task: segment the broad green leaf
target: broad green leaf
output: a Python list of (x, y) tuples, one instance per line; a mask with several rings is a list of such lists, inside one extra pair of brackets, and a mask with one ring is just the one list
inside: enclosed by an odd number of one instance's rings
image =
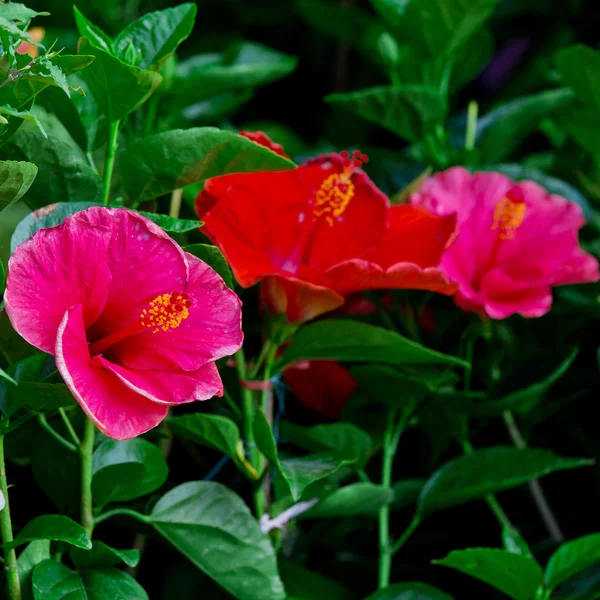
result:
[(206, 263), (219, 274), (229, 288), (233, 289), (235, 284), (232, 272), (225, 258), (220, 250), (215, 246), (204, 244), (192, 244), (183, 249)]
[(595, 108), (597, 117), (600, 113), (600, 83), (597, 78), (597, 74), (600, 67), (600, 52), (588, 46), (581, 44), (576, 44), (558, 52), (555, 59), (556, 65), (563, 82), (574, 90), (577, 97), (587, 105)]
[(370, 516), (376, 516), (380, 508), (389, 505), (394, 495), (393, 489), (367, 482), (359, 482), (339, 488), (329, 495), (319, 500), (317, 504), (307, 512), (302, 514), (300, 518), (322, 518), (331, 517), (335, 518), (361, 515)]
[(86, 594), (86, 600), (148, 600), (148, 596), (145, 590), (137, 583), (135, 579), (123, 571), (109, 567), (83, 570), (80, 575)]
[(470, 412), (475, 416), (484, 417), (496, 416), (501, 415), (504, 410), (512, 410), (522, 413), (527, 413), (541, 401), (550, 387), (567, 372), (578, 354), (579, 348), (574, 348), (567, 358), (546, 378), (538, 382), (520, 390), (514, 392), (497, 400), (488, 401), (472, 405)]
[(130, 500), (147, 494), (156, 490), (166, 481), (168, 474), (168, 466), (160, 449), (154, 444), (140, 438), (119, 441), (108, 438), (97, 447), (93, 455), (93, 471), (92, 488), (94, 500), (98, 505), (102, 506), (112, 502), (120, 502)]
[(54, 227), (62, 223), (67, 217), (80, 211), (85, 210), (96, 204), (88, 202), (65, 202), (48, 205), (31, 213), (20, 222), (13, 233), (11, 240), (11, 253), (15, 251), (16, 247), (27, 240), (39, 230)]
[(324, 99), (329, 103), (353, 113), (391, 131), (400, 137), (414, 143), (420, 140), (438, 124), (444, 120), (447, 109), (446, 101), (443, 95), (434, 88), (416, 85), (404, 85), (400, 86), (382, 86), (345, 94), (331, 94)]
[(499, 161), (509, 155), (528, 135), (534, 131), (542, 120), (571, 102), (573, 94), (569, 89), (562, 89), (549, 90), (515, 99), (490, 111), (478, 121), (477, 128), (478, 145), (486, 162), (491, 163)]
[(255, 143), (248, 139), (230, 132), (210, 127), (175, 130), (154, 135), (134, 142), (121, 157), (121, 175), (126, 194), (135, 203), (154, 198), (189, 185), (202, 182), (209, 178), (224, 174), (268, 170), (282, 170), (294, 168), (294, 163)]
[(281, 554), (279, 556), (279, 570), (288, 595), (286, 600), (356, 600), (355, 596), (347, 589), (338, 582), (319, 573), (308, 569), (297, 563), (287, 559)]
[(15, 536), (14, 541), (3, 545), (6, 549), (18, 547), (23, 544), (36, 540), (52, 540), (65, 542), (79, 548), (90, 549), (92, 544), (84, 528), (73, 520), (65, 516), (59, 515), (43, 515), (35, 518), (28, 522), (19, 533)]
[(6, 389), (6, 400), (7, 414), (11, 414), (20, 408), (26, 407), (39, 412), (49, 410), (74, 406), (76, 402), (73, 397), (67, 386), (63, 384), (52, 384), (36, 382), (23, 381), (16, 387), (11, 387)]
[(408, 583), (393, 584), (386, 588), (375, 593), (365, 600), (453, 600), (451, 596), (432, 586), (418, 582), (406, 582)]
[(453, 551), (444, 559), (431, 561), (435, 564), (450, 567), (481, 580), (494, 587), (516, 600), (533, 600), (542, 583), (543, 575), (542, 569), (534, 559), (528, 557), (498, 549), (477, 548)]
[(202, 225), (201, 221), (176, 218), (165, 215), (141, 211), (137, 211), (142, 215), (161, 227), (166, 233), (183, 233), (196, 230)]
[(296, 58), (254, 42), (241, 42), (233, 45), (221, 54), (201, 54), (193, 56), (177, 65), (174, 85), (177, 92), (173, 100), (176, 105), (183, 105), (227, 92), (258, 87), (272, 82), (289, 74), (295, 69), (297, 62)]
[(115, 549), (99, 541), (94, 541), (91, 550), (84, 550), (77, 548), (71, 548), (70, 553), (71, 559), (78, 570), (93, 567), (105, 567), (123, 563), (130, 567), (135, 567), (139, 563), (140, 557), (140, 552), (136, 549), (121, 550)]
[(5, 161), (0, 161), (0, 211), (6, 208), (19, 199), (25, 194), (32, 184), (38, 172), (37, 165), (27, 162)]
[[(75, 95), (70, 98), (66, 97), (58, 88), (48, 87), (40, 96), (36, 105), (39, 110), (40, 101), (47, 110), (59, 120), (73, 140), (79, 147), (84, 152), (88, 151), (88, 137), (81, 118), (74, 102), (84, 101), (82, 102), (90, 101), (90, 97)], [(48, 136), (57, 137), (51, 129)], [(79, 85), (83, 80), (77, 80)], [(94, 102), (93, 97), (90, 102)]]
[(103, 31), (86, 18), (76, 6), (73, 6), (74, 15), (77, 27), (81, 36), (86, 38), (96, 47), (108, 53), (113, 54), (112, 39)]
[(578, 573), (597, 563), (600, 563), (600, 534), (597, 533), (584, 536), (572, 541), (562, 544), (553, 554), (547, 564), (545, 572), (545, 584), (548, 589), (553, 589), (566, 581)]
[(0, 5), (0, 17), (8, 20), (22, 22), (20, 23), (25, 23), (38, 16), (48, 16), (51, 14), (47, 12), (38, 12), (27, 7), (21, 3), (13, 2)]
[(232, 115), (244, 104), (251, 100), (254, 94), (253, 90), (246, 89), (223, 93), (194, 103), (185, 107), (181, 112), (182, 119), (187, 122), (200, 125), (208, 125), (222, 121)]
[(422, 517), (435, 511), (483, 497), (488, 494), (512, 488), (556, 471), (576, 468), (593, 464), (587, 459), (560, 458), (550, 451), (533, 448), (521, 449), (510, 447), (497, 446), (476, 451), (469, 455), (462, 456), (448, 462), (436, 471), (427, 481), (420, 495), (417, 513)]
[(41, 133), (44, 137), (48, 137), (46, 132), (43, 127), (41, 123), (36, 116), (27, 110), (17, 110), (7, 105), (2, 105), (4, 106), (0, 106), (0, 115), (12, 117), (26, 121), (30, 121), (36, 124), (39, 129)]
[(34, 596), (36, 600), (89, 600), (79, 575), (67, 567), (53, 560), (46, 560), (37, 565), (34, 570), (32, 578)]
[[(83, 147), (87, 152), (92, 152), (97, 149), (105, 146), (108, 139), (109, 131), (109, 125), (107, 117), (103, 114), (99, 106), (91, 92), (86, 82), (77, 74), (71, 77), (85, 92), (86, 96), (78, 95), (72, 95), (71, 102), (77, 113), (81, 126), (85, 133), (85, 143)], [(61, 119), (62, 117), (60, 113), (56, 113)], [(77, 137), (73, 136), (76, 141)], [(73, 115), (72, 119), (76, 119)]]
[(3, 147), (5, 156), (15, 160), (24, 160), (34, 163), (39, 169), (37, 176), (26, 194), (26, 200), (29, 206), (35, 208), (40, 208), (48, 205), (49, 200), (55, 199), (63, 203), (92, 203), (99, 202), (101, 198), (102, 183), (96, 172), (65, 143), (52, 138), (47, 139), (39, 133), (20, 131)]
[(286, 594), (278, 574), (275, 553), (268, 536), (263, 533), (244, 502), (228, 488), (215, 482), (202, 481), (185, 483), (168, 492), (155, 505), (150, 516), (152, 524), (173, 546), (239, 600), (285, 600)]
[(139, 54), (141, 59), (138, 65), (143, 69), (153, 66), (158, 66), (163, 62), (174, 52), (181, 42), (189, 36), (193, 28), (197, 9), (195, 3), (186, 3), (178, 6), (146, 14), (129, 25), (116, 36), (113, 45), (116, 53), (124, 62), (128, 47), (132, 46)]
[(155, 72), (141, 69), (123, 62), (109, 53), (94, 46), (84, 37), (80, 44), (80, 51), (96, 57), (92, 64), (82, 72), (82, 77), (86, 82), (100, 109), (110, 122), (118, 121), (124, 118), (147, 100), (160, 84), (163, 76)]
[(600, 155), (600, 123), (598, 110), (594, 107), (584, 105), (577, 102), (557, 110), (554, 116), (562, 128), (579, 144), (596, 158)]
[(276, 363), (276, 371), (281, 370), (295, 361), (307, 359), (323, 359), (359, 362), (377, 362), (400, 365), (444, 364), (462, 366), (466, 366), (466, 362), (456, 357), (445, 355), (422, 346), (392, 331), (348, 319), (329, 319), (310, 324), (302, 328), (294, 337), (293, 341)]
[(31, 580), (33, 571), (36, 566), (43, 561), (51, 558), (50, 553), (50, 540), (36, 540), (29, 543), (25, 549), (18, 555), (18, 572), (22, 596), (23, 600), (33, 600), (33, 593)]
[(305, 427), (299, 426), (287, 421), (281, 424), (281, 433), (285, 440), (310, 452), (335, 451), (342, 453), (350, 457), (356, 455), (359, 463), (362, 467), (367, 462), (373, 450), (373, 443), (369, 435), (356, 426), (348, 423), (337, 423)]
[(394, 495), (390, 508), (398, 510), (416, 504), (426, 481), (426, 479), (414, 478), (412, 479), (406, 479), (393, 483), (391, 487)]

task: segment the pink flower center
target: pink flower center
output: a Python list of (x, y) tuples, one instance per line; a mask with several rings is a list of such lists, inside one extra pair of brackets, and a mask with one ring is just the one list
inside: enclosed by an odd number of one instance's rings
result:
[(92, 343), (88, 347), (91, 357), (105, 352), (110, 347), (126, 338), (143, 331), (147, 328), (151, 328), (154, 335), (161, 330), (165, 332), (180, 326), (183, 320), (188, 319), (191, 302), (186, 293), (173, 292), (169, 294), (163, 294), (158, 296), (150, 302), (147, 309), (143, 309), (140, 315), (140, 321)]

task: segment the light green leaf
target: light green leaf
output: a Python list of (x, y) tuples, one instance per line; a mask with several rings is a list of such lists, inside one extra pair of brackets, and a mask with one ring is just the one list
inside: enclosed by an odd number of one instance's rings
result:
[(228, 488), (215, 482), (201, 481), (182, 484), (164, 495), (153, 508), (150, 518), (153, 525), (174, 547), (239, 600), (285, 600), (286, 594), (278, 574), (275, 553), (268, 536), (263, 533), (244, 502)]
[(183, 249), (191, 254), (192, 254), (206, 263), (218, 273), (230, 289), (233, 289), (235, 284), (232, 272), (225, 258), (220, 250), (215, 246), (204, 244), (192, 244)]
[(552, 590), (578, 573), (597, 563), (600, 563), (600, 534), (597, 533), (584, 536), (572, 541), (562, 544), (553, 554), (547, 564), (545, 572), (545, 582), (548, 589)]
[(516, 600), (533, 600), (542, 583), (543, 575), (542, 569), (534, 559), (502, 550), (478, 548), (453, 551), (444, 559), (431, 561), (435, 564), (450, 567), (481, 580), (494, 587)]
[(400, 86), (384, 86), (372, 88), (346, 94), (333, 94), (326, 97), (325, 101), (355, 114), (391, 131), (400, 137), (414, 143), (420, 140), (444, 120), (447, 109), (446, 101), (443, 95), (434, 88), (416, 85), (404, 85)]
[(17, 562), (18, 564), (18, 572), (22, 596), (23, 600), (33, 600), (33, 593), (31, 580), (33, 571), (36, 566), (43, 561), (51, 558), (50, 553), (50, 540), (36, 540), (29, 543), (25, 549), (19, 554)]
[(510, 447), (497, 446), (476, 451), (470, 454), (449, 461), (436, 471), (427, 481), (420, 494), (417, 514), (422, 517), (435, 511), (483, 497), (488, 494), (516, 487), (535, 479), (556, 471), (576, 468), (593, 464), (589, 459), (560, 458), (550, 451), (533, 448), (521, 449)]
[(402, 365), (444, 364), (466, 366), (465, 361), (453, 356), (445, 355), (422, 346), (392, 331), (348, 319), (328, 319), (307, 325), (296, 334), (291, 344), (275, 364), (278, 372), (295, 361), (307, 359), (323, 359), (359, 362), (377, 362)]
[(134, 142), (121, 158), (121, 175), (128, 197), (135, 203), (154, 198), (191, 184), (203, 182), (208, 178), (226, 174), (264, 170), (282, 170), (294, 168), (294, 163), (255, 143), (248, 139), (228, 131), (223, 131), (210, 127), (175, 130), (151, 136)]
[(113, 46), (120, 59), (125, 61), (125, 52), (131, 44), (141, 56), (141, 61), (138, 66), (144, 69), (154, 66), (158, 66), (167, 59), (190, 34), (193, 28), (197, 9), (195, 3), (186, 3), (178, 6), (145, 14), (122, 30), (115, 39)]
[(370, 596), (365, 600), (453, 600), (451, 596), (432, 586), (423, 583), (415, 582), (406, 582), (408, 583), (393, 584), (385, 589), (381, 590)]
[(35, 123), (41, 132), (44, 137), (48, 137), (40, 121), (36, 118), (37, 117), (28, 111), (30, 110), (17, 110), (7, 105), (2, 105), (4, 106), (0, 106), (0, 115), (4, 115), (28, 121)]
[(198, 230), (202, 224), (201, 221), (176, 218), (161, 214), (151, 213), (143, 211), (136, 211), (140, 214), (147, 218), (159, 226), (167, 233), (183, 233), (191, 231)]
[(27, 162), (7, 161), (0, 161), (0, 212), (18, 200), (25, 194), (32, 184), (38, 172), (38, 168), (35, 164)]
[(43, 515), (35, 518), (27, 523), (19, 533), (15, 537), (13, 542), (2, 544), (5, 549), (15, 548), (23, 544), (36, 540), (50, 540), (61, 541), (85, 549), (91, 549), (92, 544), (84, 528), (73, 520), (65, 516), (59, 515)]
[(13, 2), (6, 3), (0, 4), (0, 17), (9, 20), (25, 23), (38, 16), (48, 16), (51, 14), (47, 12), (38, 12), (27, 7), (21, 3)]
[(394, 495), (393, 489), (367, 482), (359, 482), (339, 488), (324, 498), (320, 499), (316, 505), (307, 512), (302, 514), (300, 518), (324, 518), (331, 517), (335, 518), (361, 515), (375, 517), (378, 513), (379, 509), (390, 504)]

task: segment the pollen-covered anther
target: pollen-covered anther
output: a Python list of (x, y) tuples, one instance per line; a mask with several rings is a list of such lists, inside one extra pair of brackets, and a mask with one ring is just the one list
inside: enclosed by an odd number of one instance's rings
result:
[(504, 198), (497, 203), (494, 213), (494, 221), (492, 227), (493, 230), (499, 230), (499, 239), (514, 239), (517, 230), (521, 225), (524, 220), (527, 206), (519, 193), (509, 192)]
[(355, 187), (351, 180), (353, 173), (368, 161), (368, 157), (356, 150), (352, 155), (345, 151), (340, 154), (343, 159), (343, 169), (342, 173), (334, 173), (330, 175), (324, 180), (316, 194), (315, 203), (313, 212), (316, 218), (323, 217), (330, 226), (333, 226), (334, 220), (340, 217), (346, 209), (355, 192)]
[(153, 328), (153, 333), (157, 333), (161, 330), (166, 332), (171, 329), (175, 329), (180, 326), (181, 322), (189, 316), (189, 310), (191, 303), (186, 293), (172, 292), (174, 293), (160, 295), (150, 302), (148, 309), (143, 309), (140, 315), (142, 327)]

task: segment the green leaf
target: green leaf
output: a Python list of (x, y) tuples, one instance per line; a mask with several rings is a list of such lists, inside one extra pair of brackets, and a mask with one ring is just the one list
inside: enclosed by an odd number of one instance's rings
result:
[(4, 106), (0, 106), (0, 115), (4, 115), (16, 118), (23, 120), (30, 121), (37, 125), (41, 133), (44, 137), (48, 137), (41, 123), (36, 116), (31, 113), (27, 110), (17, 110), (7, 105), (2, 105)]
[(588, 46), (581, 44), (576, 44), (558, 52), (555, 59), (556, 66), (564, 84), (572, 88), (579, 99), (589, 106), (595, 109), (596, 115), (600, 115), (600, 83), (597, 78), (598, 69), (600, 69), (600, 52)]
[(87, 38), (93, 45), (102, 50), (111, 54), (113, 53), (112, 41), (110, 37), (103, 31), (86, 18), (75, 5), (73, 7), (74, 14), (77, 27), (81, 36)]
[(307, 427), (298, 426), (290, 422), (282, 422), (281, 427), (282, 436), (289, 442), (310, 452), (333, 451), (339, 452), (350, 457), (356, 456), (361, 467), (367, 462), (373, 450), (373, 443), (370, 436), (356, 426), (348, 423), (337, 423)]
[(35, 518), (28, 522), (16, 536), (13, 542), (2, 545), (6, 549), (15, 548), (25, 543), (37, 540), (52, 540), (65, 542), (77, 547), (91, 550), (92, 544), (84, 528), (73, 520), (65, 516), (59, 515), (43, 515)]
[(142, 211), (136, 211), (142, 215), (161, 227), (166, 233), (183, 233), (196, 230), (202, 225), (201, 221), (176, 218), (166, 215), (153, 213)]
[(94, 62), (82, 72), (82, 77), (86, 82), (100, 109), (110, 122), (118, 121), (124, 118), (147, 100), (160, 84), (163, 76), (155, 72), (141, 69), (123, 62), (109, 53), (94, 46), (84, 37), (80, 44), (80, 51), (95, 56)]
[(534, 559), (521, 555), (497, 549), (479, 548), (453, 551), (443, 559), (431, 562), (453, 568), (478, 579), (496, 588), (516, 600), (533, 600), (542, 583), (543, 575), (542, 569)]
[(82, 571), (80, 574), (81, 579), (86, 592), (86, 600), (148, 600), (148, 596), (144, 589), (135, 580), (135, 579), (123, 571), (113, 568), (108, 567)]
[(33, 588), (35, 600), (89, 600), (79, 576), (79, 575), (67, 567), (53, 560), (46, 560), (37, 565), (34, 570), (32, 578)]
[(582, 459), (562, 458), (549, 451), (534, 448), (520, 449), (509, 447), (497, 446), (476, 451), (448, 462), (435, 472), (427, 481), (420, 495), (417, 513), (422, 517), (438, 510), (480, 498), (486, 495), (518, 486), (556, 471), (576, 468), (593, 464), (590, 460)]
[(295, 361), (309, 359), (323, 359), (359, 362), (377, 362), (400, 365), (444, 364), (466, 366), (466, 362), (456, 357), (445, 355), (422, 346), (392, 331), (348, 319), (328, 319), (307, 325), (298, 332), (290, 345), (276, 363), (276, 371), (279, 371)]
[(229, 288), (233, 290), (235, 283), (231, 269), (221, 251), (215, 246), (204, 244), (194, 244), (184, 247), (184, 250), (192, 254), (206, 263), (219, 274)]
[(231, 46), (222, 54), (201, 54), (193, 56), (177, 65), (174, 85), (177, 93), (173, 100), (178, 105), (185, 105), (202, 99), (237, 90), (243, 90), (268, 84), (289, 74), (295, 69), (297, 62), (296, 58), (254, 42), (239, 42)]
[(554, 115), (561, 127), (579, 144), (596, 158), (600, 155), (600, 124), (598, 111), (595, 107), (587, 106), (580, 103), (574, 103), (558, 110)]
[(491, 163), (499, 161), (510, 154), (528, 135), (536, 129), (540, 121), (571, 102), (573, 95), (569, 89), (563, 88), (545, 91), (515, 99), (492, 110), (479, 120), (477, 126), (477, 137), (480, 149), (485, 161)]
[(394, 494), (391, 506), (392, 509), (398, 510), (416, 504), (426, 481), (425, 479), (417, 478), (400, 480), (392, 484), (392, 489)]
[(88, 202), (66, 202), (62, 203), (52, 204), (31, 213), (20, 222), (13, 233), (11, 240), (11, 253), (15, 251), (16, 247), (30, 238), (37, 230), (54, 227), (62, 223), (64, 219), (71, 215), (96, 205), (96, 204)]
[(201, 481), (182, 484), (164, 495), (153, 508), (150, 518), (155, 528), (179, 551), (239, 600), (285, 600), (286, 594), (278, 574), (275, 553), (267, 535), (262, 532), (244, 502), (228, 488), (215, 482)]
[(512, 410), (522, 413), (526, 413), (539, 404), (551, 386), (567, 372), (579, 352), (579, 348), (574, 348), (566, 359), (546, 378), (525, 388), (518, 390), (499, 399), (475, 404), (473, 404), (470, 411), (474, 416), (483, 417), (497, 416), (502, 414), (504, 410)]
[(429, 87), (416, 85), (404, 85), (400, 86), (382, 86), (345, 94), (332, 94), (326, 97), (325, 101), (351, 112), (393, 132), (400, 137), (414, 143), (420, 140), (444, 120), (447, 109), (446, 101), (443, 95), (435, 89)]
[(8, 20), (22, 22), (20, 23), (25, 23), (38, 16), (48, 16), (51, 14), (47, 12), (38, 12), (27, 7), (21, 3), (12, 2), (0, 5), (0, 17)]
[(208, 178), (226, 174), (266, 170), (282, 170), (294, 168), (294, 163), (255, 143), (248, 139), (228, 131), (223, 131), (210, 127), (170, 131), (154, 135), (134, 142), (121, 157), (121, 175), (126, 194), (135, 203), (154, 198), (191, 184), (203, 182)]
[(432, 586), (423, 583), (415, 582), (406, 582), (408, 583), (393, 584), (385, 589), (381, 590), (370, 596), (365, 600), (453, 600), (451, 596)]
[(336, 581), (324, 576), (318, 572), (312, 571), (295, 562), (287, 559), (280, 554), (279, 559), (279, 570), (287, 592), (288, 593), (287, 600), (357, 600), (351, 592)]
[(138, 549), (118, 550), (113, 548), (99, 541), (94, 541), (91, 550), (84, 550), (77, 548), (71, 548), (70, 553), (71, 559), (78, 570), (93, 567), (106, 567), (121, 563), (125, 563), (129, 567), (136, 567), (140, 559), (140, 553)]
[(24, 160), (34, 163), (39, 169), (38, 174), (27, 192), (26, 199), (29, 206), (36, 208), (40, 208), (47, 205), (50, 199), (58, 199), (63, 203), (95, 203), (101, 201), (102, 183), (96, 172), (65, 143), (53, 138), (46, 139), (40, 134), (31, 132), (19, 131), (4, 147), (4, 155), (14, 160)]
[(6, 279), (6, 274), (4, 265), (0, 260), (0, 294), (3, 294), (5, 289)]
[(21, 198), (31, 186), (38, 172), (37, 165), (27, 162), (5, 161), (0, 161), (0, 212)]
[(395, 493), (389, 488), (367, 482), (360, 482), (341, 487), (321, 500), (310, 510), (302, 514), (300, 518), (317, 518), (359, 516), (376, 516), (380, 508), (389, 505)]
[(50, 540), (36, 540), (29, 543), (25, 549), (20, 554), (17, 561), (18, 565), (18, 572), (22, 596), (23, 600), (33, 600), (33, 593), (31, 580), (33, 571), (36, 566), (43, 561), (51, 558), (50, 553)]
[(595, 564), (600, 562), (600, 534), (590, 534), (569, 542), (562, 544), (553, 554), (547, 564), (545, 572), (545, 581), (547, 589), (552, 590), (578, 573)]
[(409, 41), (421, 53), (436, 56), (445, 52), (450, 53), (454, 52), (478, 30), (493, 12), (498, 0), (370, 0), (374, 7), (394, 31), (400, 39)]
[(175, 7), (146, 14), (129, 25), (116, 36), (113, 46), (120, 59), (124, 60), (126, 49), (131, 45), (140, 53), (141, 57), (140, 67), (145, 69), (151, 66), (158, 66), (168, 58), (174, 52), (181, 42), (189, 36), (193, 28), (197, 9), (194, 3), (186, 3)]
[(93, 473), (92, 488), (94, 500), (98, 505), (103, 506), (111, 502), (126, 501), (143, 496), (156, 490), (166, 481), (168, 474), (168, 466), (160, 449), (155, 445), (141, 438), (120, 441), (109, 439), (105, 440), (93, 453)]

